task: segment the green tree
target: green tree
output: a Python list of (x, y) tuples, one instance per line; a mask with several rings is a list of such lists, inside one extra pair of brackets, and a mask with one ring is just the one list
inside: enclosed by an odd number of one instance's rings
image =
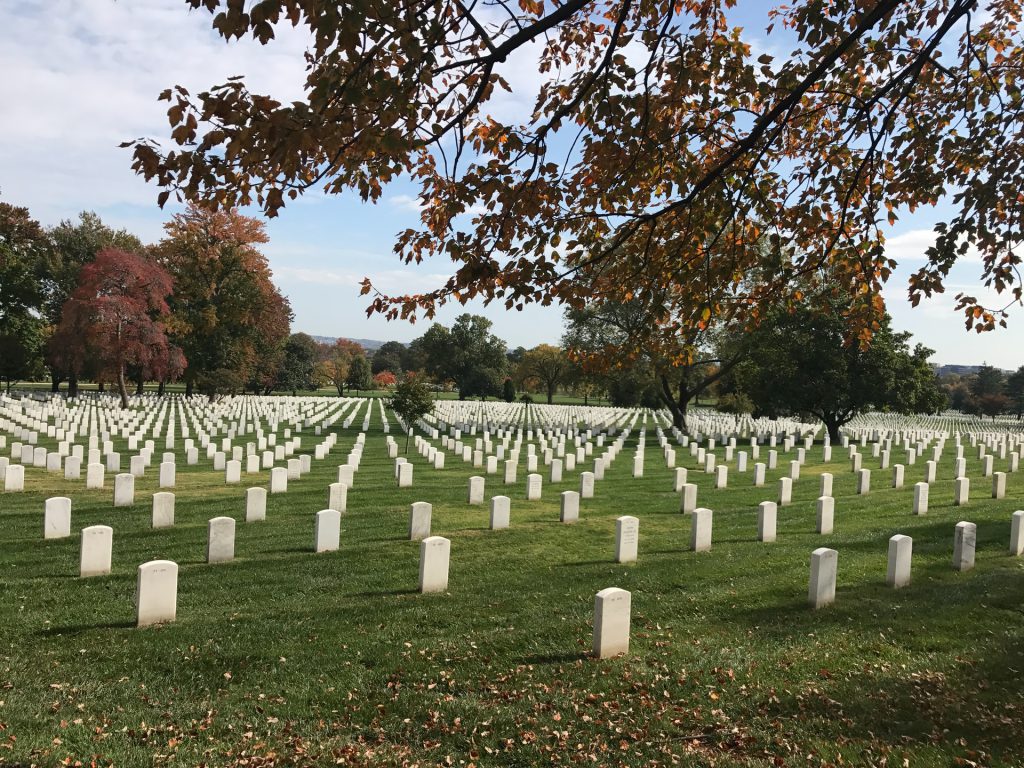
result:
[(398, 382), (388, 404), (403, 421), (406, 426), (406, 454), (409, 449), (410, 430), (416, 422), (432, 410), (434, 405), (431, 391), (423, 379), (415, 374), (407, 373)]
[(356, 354), (350, 362), (347, 383), (350, 388), (359, 391), (369, 390), (372, 386), (372, 374), (370, 365), (364, 354)]
[(1007, 378), (1006, 385), (1006, 393), (1010, 401), (1010, 405), (1019, 420), (1024, 416), (1024, 366), (1021, 366)]
[(0, 380), (5, 381), (9, 389), (14, 381), (41, 376), (44, 323), (39, 314), (44, 296), (41, 285), (47, 239), (42, 227), (29, 215), (28, 209), (0, 202)]
[(991, 397), (1003, 394), (1005, 383), (1005, 376), (1001, 370), (984, 363), (975, 373), (970, 382), (970, 389), (974, 396), (979, 399), (987, 396)]
[(838, 442), (840, 428), (857, 415), (871, 409), (890, 409), (901, 412), (929, 412), (936, 408), (938, 384), (933, 375), (931, 386), (917, 376), (907, 375), (932, 353), (921, 346), (913, 351), (908, 348), (909, 334), (892, 332), (889, 316), (883, 317), (867, 346), (849, 340), (847, 323), (839, 305), (830, 313), (820, 312), (807, 303), (790, 310), (778, 308), (760, 325), (757, 344), (752, 347), (747, 358), (736, 370), (739, 388), (755, 404), (755, 412), (774, 417), (789, 415), (814, 417), (823, 422), (832, 441)]
[(450, 330), (439, 324), (432, 325), (420, 339), (420, 348), (423, 352), (425, 370), (440, 382), (453, 381), (458, 389), (460, 400), (475, 396), (496, 396), (500, 393), (506, 367), (506, 344), (491, 332), (492, 322), (483, 317), (466, 313), (459, 316)]
[(403, 371), (403, 357), (407, 355), (405, 345), (395, 341), (388, 341), (374, 352), (371, 363), (371, 370), (374, 375), (388, 370), (397, 375)]
[(294, 397), (300, 389), (316, 389), (317, 385), (314, 380), (314, 376), (318, 352), (317, 345), (314, 339), (305, 333), (297, 333), (291, 335), (285, 343), (283, 359), (278, 378), (278, 388), (290, 390)]
[(506, 377), (503, 384), (502, 398), (509, 403), (514, 402), (516, 394), (515, 385), (511, 377)]
[(529, 386), (535, 385), (543, 389), (546, 393), (548, 405), (552, 403), (554, 395), (559, 385), (566, 379), (569, 369), (569, 360), (562, 349), (548, 344), (541, 344), (525, 352), (518, 363), (517, 372), (520, 381)]

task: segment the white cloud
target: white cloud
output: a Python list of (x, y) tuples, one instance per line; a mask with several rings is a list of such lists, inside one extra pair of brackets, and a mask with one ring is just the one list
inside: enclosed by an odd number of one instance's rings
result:
[[(885, 255), (902, 264), (909, 262), (922, 262), (926, 260), (926, 251), (936, 243), (936, 233), (930, 229), (919, 228), (909, 230), (897, 235), (887, 238), (885, 244)], [(978, 249), (972, 246), (959, 261), (980, 263), (981, 259)]]
[(252, 89), (286, 101), (300, 96), (303, 82), (305, 38), (286, 25), (278, 31), (281, 38), (264, 47), (249, 39), (227, 44), (210, 30), (211, 16), (204, 11), (188, 12), (179, 0), (37, 0), (20, 4), (17, 11), (6, 13), (0, 36), (0, 100), (4, 105), (0, 128), (0, 162), (4, 199), (28, 205), (36, 216), (48, 222), (74, 214), (86, 198), (89, 207), (100, 209), (120, 204), (152, 205), (157, 191), (136, 177), (130, 169), (131, 152), (117, 147), (121, 142), (143, 136), (158, 138), (167, 136), (166, 103), (156, 100), (161, 90), (179, 83), (195, 93), (239, 73), (246, 75)]
[(400, 194), (387, 197), (387, 202), (393, 206), (402, 210), (418, 213), (422, 211), (422, 206), (418, 198), (414, 196), (406, 194)]

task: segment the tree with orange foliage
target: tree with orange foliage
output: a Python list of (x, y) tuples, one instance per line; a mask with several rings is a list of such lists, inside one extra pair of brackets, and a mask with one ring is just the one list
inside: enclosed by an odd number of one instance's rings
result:
[[(867, 340), (883, 315), (881, 289), (897, 265), (885, 242), (885, 231), (907, 211), (939, 205), (933, 242), (907, 285), (913, 302), (943, 291), (951, 269), (973, 251), (980, 256), (980, 277), (1009, 303), (989, 308), (966, 291), (957, 297), (969, 328), (988, 329), (1005, 323), (1007, 307), (1022, 300), (1019, 190), (1024, 188), (1024, 88), (1024, 0), (802, 0), (772, 3), (767, 33), (792, 53), (765, 53), (764, 30), (746, 30), (733, 15), (737, 0), (511, 0), (396, 3), (391, 0), (188, 0), (211, 14), (213, 28), (226, 40), (249, 35), (266, 44), (279, 24), (306, 27), (311, 38), (303, 97), (286, 103), (249, 91), (240, 77), (193, 95), (180, 85), (166, 90), (171, 147), (147, 139), (134, 142), (134, 169), (161, 185), (160, 204), (172, 196), (226, 206), (257, 204), (271, 217), (307, 190), (353, 191), (364, 200), (380, 200), (389, 181), (408, 176), (418, 185), (422, 224), (399, 233), (394, 250), (406, 264), (439, 255), (456, 263), (453, 276), (434, 290), (406, 297), (383, 294), (367, 279), (370, 310), (394, 317), (432, 316), (442, 303), (480, 298), (514, 308), (559, 300), (578, 310), (595, 298), (621, 303), (641, 294), (651, 297), (663, 322), (643, 324), (638, 343), (668, 344), (677, 331), (734, 311), (722, 301), (728, 294), (752, 324), (779, 304), (797, 303), (808, 275), (828, 272), (838, 292), (814, 292), (824, 303), (846, 296), (843, 314), (852, 335)], [(541, 85), (519, 118), (505, 119), (492, 108), (524, 56), (535, 56)], [(785, 259), (764, 270), (763, 238)], [(595, 264), (603, 267), (596, 279), (580, 275)]]
[(321, 358), (320, 366), (326, 379), (336, 387), (339, 397), (344, 395), (344, 389), (348, 383), (350, 369), (352, 360), (357, 356), (361, 356), (366, 353), (361, 345), (348, 339), (340, 338), (330, 345), (324, 344), (319, 345), (321, 352)]
[(385, 370), (373, 376), (373, 383), (376, 389), (386, 389), (394, 386), (397, 381), (397, 377), (391, 371)]
[(287, 300), (275, 287), (266, 257), (257, 248), (268, 241), (262, 222), (230, 210), (214, 212), (193, 206), (165, 224), (166, 237), (153, 250), (155, 256), (175, 278), (175, 291), (171, 301), (173, 338), (184, 350), (189, 363), (184, 375), (188, 395), (195, 389), (207, 395), (242, 390), (247, 387), (266, 392), (276, 384), (278, 369), (283, 359), (283, 347), (289, 336), (292, 313)]

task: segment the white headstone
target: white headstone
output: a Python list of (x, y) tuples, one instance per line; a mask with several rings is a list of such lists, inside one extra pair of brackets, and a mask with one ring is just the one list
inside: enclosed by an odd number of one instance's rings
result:
[(976, 525), (970, 522), (962, 521), (956, 525), (954, 540), (953, 567), (958, 571), (965, 571), (973, 568), (975, 561), (976, 537)]
[(137, 573), (136, 606), (137, 626), (142, 627), (154, 624), (175, 621), (176, 614), (178, 565), (172, 561), (156, 560), (139, 565)]
[(911, 575), (912, 545), (912, 538), (905, 535), (894, 535), (889, 539), (888, 558), (888, 564), (886, 582), (889, 587), (900, 588), (909, 584)]
[(834, 602), (837, 576), (837, 564), (838, 552), (832, 549), (824, 548), (818, 548), (812, 552), (811, 558), (808, 600), (812, 608), (819, 609)]
[(527, 494), (527, 500), (540, 500), (542, 496), (542, 479), (541, 475), (534, 473), (528, 475), (527, 480), (527, 486), (526, 490)]
[(830, 534), (833, 532), (834, 520), (834, 498), (830, 496), (823, 496), (818, 498), (817, 503), (817, 520), (816, 529), (819, 534)]
[(1015, 511), (1012, 516), (1011, 522), (1010, 551), (1012, 555), (1017, 556), (1024, 554), (1024, 511)]
[(711, 547), (712, 539), (713, 511), (706, 508), (696, 508), (692, 514), (690, 548), (693, 552), (699, 552), (710, 551)]
[(777, 517), (777, 502), (767, 501), (759, 503), (758, 512), (758, 532), (757, 537), (760, 542), (774, 542), (776, 539)]
[(914, 487), (913, 513), (916, 515), (923, 515), (927, 514), (928, 508), (929, 486), (928, 482), (917, 482)]
[(585, 471), (580, 474), (580, 497), (584, 499), (594, 498), (595, 477), (594, 473)]
[(485, 492), (485, 479), (481, 476), (470, 476), (468, 483), (467, 503), (471, 505), (483, 504)]
[(235, 518), (224, 516), (219, 516), (208, 521), (208, 529), (207, 563), (214, 563), (230, 561), (234, 559), (235, 538)]
[(424, 539), (430, 536), (432, 511), (432, 505), (427, 502), (414, 502), (410, 507), (409, 530), (409, 539), (414, 541)]
[(134, 503), (134, 488), (135, 476), (129, 473), (122, 473), (115, 476), (114, 497), (114, 507), (119, 507), (132, 506)]
[(318, 553), (338, 550), (340, 543), (340, 514), (337, 510), (325, 509), (317, 512), (315, 516), (314, 537), (314, 552)]
[(267, 493), (266, 488), (256, 487), (251, 487), (246, 490), (246, 522), (264, 521), (266, 517)]
[(602, 590), (595, 596), (593, 642), (593, 654), (600, 659), (608, 658), (628, 653), (630, 634), (631, 592), (618, 588), (613, 587)]
[(615, 563), (633, 562), (637, 561), (639, 522), (638, 518), (631, 516), (621, 516), (616, 519), (615, 554)]
[(175, 497), (174, 493), (168, 492), (158, 492), (153, 494), (152, 501), (152, 527), (157, 528), (172, 527), (174, 524), (175, 508)]
[(273, 494), (286, 492), (288, 487), (288, 480), (287, 469), (283, 467), (273, 467), (270, 472), (270, 493)]
[(574, 491), (565, 491), (560, 494), (560, 521), (563, 523), (573, 523), (577, 521), (579, 517), (580, 497), (578, 492)]
[(82, 529), (81, 534), (80, 559), (80, 577), (87, 577), (110, 574), (111, 570), (112, 558), (112, 542), (113, 528), (103, 525), (94, 525)]
[(398, 466), (398, 477), (397, 481), (398, 487), (411, 487), (413, 483), (413, 464), (409, 462), (406, 462)]
[(698, 488), (697, 484), (685, 483), (681, 489), (680, 508), (680, 512), (685, 513), (692, 513), (697, 507), (697, 494)]
[(966, 477), (957, 477), (954, 482), (954, 506), (962, 506), (967, 504), (969, 500), (970, 480)]
[(43, 535), (44, 539), (54, 539), (67, 537), (71, 536), (71, 499), (66, 497), (53, 497), (46, 499), (44, 509), (44, 528)]
[(448, 583), (450, 556), (450, 541), (444, 537), (436, 536), (431, 536), (422, 540), (420, 550), (419, 589), (421, 593), (443, 592), (447, 590)]
[(490, 528), (493, 530), (508, 528), (510, 523), (510, 497), (499, 495), (491, 498), (490, 505)]
[(340, 513), (346, 512), (347, 508), (347, 493), (348, 487), (343, 483), (337, 482), (329, 485), (328, 501), (327, 508), (337, 511)]
[(105, 468), (103, 464), (97, 462), (87, 464), (86, 481), (86, 489), (100, 489), (104, 487), (105, 473)]

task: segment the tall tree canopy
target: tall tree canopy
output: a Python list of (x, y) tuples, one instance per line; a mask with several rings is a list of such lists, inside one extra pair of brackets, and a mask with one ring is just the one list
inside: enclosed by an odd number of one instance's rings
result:
[(85, 354), (96, 361), (101, 371), (116, 381), (123, 408), (127, 407), (126, 370), (129, 366), (141, 368), (147, 378), (165, 380), (177, 376), (186, 365), (180, 349), (169, 343), (164, 323), (169, 313), (167, 298), (171, 293), (173, 282), (171, 276), (152, 259), (112, 248), (101, 250), (93, 261), (82, 267), (77, 287), (63, 307), (61, 323), (55, 335), (71, 357), (64, 362), (73, 369)]
[(548, 404), (552, 403), (555, 394), (559, 385), (567, 379), (569, 371), (570, 363), (566, 353), (560, 348), (546, 344), (540, 344), (524, 353), (518, 363), (517, 374), (520, 381), (531, 386), (542, 388), (546, 394)]
[(440, 382), (453, 381), (458, 389), (460, 399), (473, 396), (497, 396), (500, 392), (505, 375), (506, 361), (506, 343), (491, 332), (492, 322), (481, 316), (466, 313), (458, 316), (451, 330), (439, 324), (432, 325), (417, 342), (417, 346), (424, 356), (424, 364), (426, 371)]
[(275, 386), (292, 317), (290, 305), (272, 282), (269, 264), (257, 247), (268, 240), (261, 222), (233, 211), (212, 212), (192, 207), (165, 224), (166, 237), (154, 249), (154, 254), (175, 279), (175, 290), (170, 302), (173, 313), (173, 337), (184, 351), (189, 363), (184, 375), (188, 393), (195, 388), (207, 395), (239, 390), (250, 384), (254, 389), (268, 391)]
[(946, 405), (936, 377), (927, 361), (933, 352), (919, 345), (912, 351), (908, 345), (910, 334), (894, 332), (886, 315), (867, 347), (847, 341), (845, 320), (839, 307), (829, 313), (815, 311), (809, 302), (789, 312), (782, 308), (773, 310), (759, 329), (757, 341), (731, 374), (738, 384), (733, 390), (749, 397), (757, 411), (775, 417), (785, 415), (813, 416), (823, 422), (832, 441), (838, 442), (840, 428), (857, 415), (871, 409), (889, 409), (900, 412), (935, 412)]
[[(266, 44), (280, 23), (306, 27), (311, 35), (304, 97), (286, 104), (249, 91), (240, 77), (194, 95), (178, 85), (165, 91), (172, 142), (134, 141), (134, 168), (164, 188), (159, 194), (228, 207), (255, 203), (271, 216), (306, 190), (352, 191), (376, 201), (389, 181), (408, 175), (420, 186), (422, 226), (399, 233), (395, 251), (408, 263), (441, 253), (459, 265), (448, 283), (420, 295), (388, 297), (366, 282), (374, 310), (402, 318), (476, 296), (513, 306), (559, 299), (579, 307), (594, 294), (621, 301), (643, 290), (685, 327), (693, 327), (727, 302), (745, 305), (752, 323), (778, 302), (798, 299), (809, 276), (825, 269), (854, 300), (844, 310), (853, 329), (869, 336), (881, 314), (880, 288), (897, 264), (885, 251), (884, 227), (908, 210), (947, 201), (935, 227), (935, 242), (907, 286), (913, 301), (943, 290), (950, 268), (973, 248), (980, 254), (980, 278), (1011, 302), (1020, 300), (1020, 190), (1024, 185), (1023, 0), (803, 0), (774, 7), (769, 42), (784, 54), (764, 53), (763, 29), (742, 30), (730, 12), (737, 0), (524, 0), (404, 2), (389, 0), (187, 0), (211, 14), (214, 29), (227, 40), (248, 35)], [(492, 108), (497, 94), (510, 88), (508, 74), (533, 56), (541, 79), (532, 108), (514, 123)], [(975, 296), (958, 296), (969, 328), (988, 329), (1005, 322), (1004, 306), (986, 307)], [(764, 252), (751, 244), (765, 238), (788, 247), (784, 261), (744, 282)], [(674, 334), (671, 322), (640, 328), (645, 336)], [(575, 279), (592, 263), (604, 266), (597, 281)]]
[(15, 381), (41, 372), (43, 335), (43, 321), (36, 312), (43, 298), (41, 286), (46, 239), (45, 233), (26, 208), (0, 203), (0, 379), (9, 385)]

